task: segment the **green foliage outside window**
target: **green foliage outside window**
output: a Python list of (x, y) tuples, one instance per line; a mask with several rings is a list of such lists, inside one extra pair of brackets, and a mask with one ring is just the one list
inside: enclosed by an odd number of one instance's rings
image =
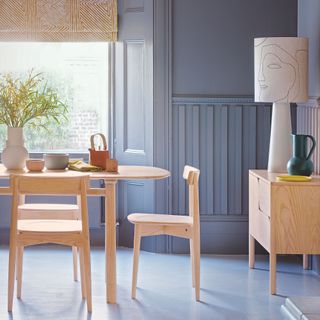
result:
[[(67, 101), (70, 96), (68, 92), (69, 86), (63, 86), (67, 81), (62, 81), (55, 76), (46, 75), (46, 80), (44, 73), (35, 73), (31, 70), (25, 78), (8, 73), (3, 75), (0, 81), (0, 149), (4, 148), (7, 133), (6, 132), (7, 126), (18, 127), (24, 127), (24, 138), (27, 149), (31, 151), (37, 151), (50, 150), (54, 146), (55, 149), (68, 149), (67, 140), (70, 129), (68, 115), (69, 110)], [(59, 98), (63, 95), (64, 99)], [(47, 139), (43, 139), (44, 135)]]

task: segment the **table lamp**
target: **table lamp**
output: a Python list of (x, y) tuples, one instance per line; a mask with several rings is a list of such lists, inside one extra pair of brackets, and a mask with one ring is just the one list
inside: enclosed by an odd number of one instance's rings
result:
[(268, 172), (285, 172), (288, 160), (292, 157), (292, 149), (291, 132), (292, 134), (290, 103), (296, 103), (308, 100), (308, 38), (294, 37), (273, 37), (269, 38), (254, 38), (254, 64), (255, 86), (255, 102), (273, 102), (270, 141), (269, 149)]

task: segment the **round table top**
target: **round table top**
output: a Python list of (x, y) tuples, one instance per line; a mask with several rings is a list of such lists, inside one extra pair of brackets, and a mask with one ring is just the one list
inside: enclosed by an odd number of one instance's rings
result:
[[(90, 175), (90, 179), (95, 180), (105, 179), (110, 180), (153, 180), (162, 179), (166, 178), (170, 176), (170, 172), (164, 169), (156, 167), (148, 166), (135, 166), (119, 165), (117, 173), (108, 172), (104, 171), (96, 172), (84, 172)], [(34, 175), (38, 175), (50, 177), (56, 176), (57, 177), (70, 177), (79, 175), (79, 172), (75, 171), (67, 170), (46, 170), (39, 172), (28, 172), (26, 169), (22, 170), (8, 170), (0, 163), (0, 178), (3, 177), (3, 178), (8, 177), (13, 174)]]
[(95, 172), (91, 173), (91, 178), (98, 179), (104, 179), (129, 180), (137, 180), (141, 179), (142, 180), (149, 179), (153, 180), (158, 179), (162, 179), (166, 178), (170, 176), (170, 172), (167, 170), (161, 168), (149, 166), (135, 166), (119, 165), (117, 173), (107, 172)]

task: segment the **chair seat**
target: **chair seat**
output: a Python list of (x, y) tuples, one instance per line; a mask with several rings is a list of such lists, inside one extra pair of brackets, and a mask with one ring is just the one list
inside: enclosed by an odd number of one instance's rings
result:
[(30, 220), (18, 220), (17, 228), (19, 233), (31, 232), (48, 233), (80, 233), (82, 229), (82, 224), (81, 220), (57, 220), (47, 219), (43, 220), (37, 219)]
[(190, 216), (174, 215), (160, 214), (138, 213), (133, 213), (128, 216), (128, 220), (132, 223), (137, 224), (152, 224), (171, 225), (192, 225), (192, 219)]

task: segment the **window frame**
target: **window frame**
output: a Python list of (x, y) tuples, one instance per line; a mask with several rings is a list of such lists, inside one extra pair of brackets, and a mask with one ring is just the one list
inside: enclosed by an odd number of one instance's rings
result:
[[(107, 126), (108, 124), (106, 135), (107, 133), (107, 140), (110, 154), (113, 158), (115, 149), (115, 139), (114, 141), (115, 133), (115, 127), (114, 123), (115, 111), (114, 97), (115, 91), (115, 44), (112, 42), (108, 42), (108, 63), (107, 61), (108, 69), (108, 88), (105, 88), (108, 90), (107, 113)], [(89, 152), (69, 152), (66, 150), (70, 157), (70, 159), (75, 158), (82, 158), (84, 162), (89, 162)], [(100, 201), (100, 206), (101, 210), (100, 215), (100, 226), (103, 227), (105, 226), (105, 204), (104, 197), (99, 197)], [(39, 151), (35, 152), (29, 152), (29, 158), (42, 159), (45, 153), (52, 153), (49, 151)], [(103, 188), (104, 186), (104, 181), (100, 179), (100, 187)], [(88, 138), (88, 149), (89, 147), (89, 137)], [(51, 152), (54, 153), (54, 150)]]

